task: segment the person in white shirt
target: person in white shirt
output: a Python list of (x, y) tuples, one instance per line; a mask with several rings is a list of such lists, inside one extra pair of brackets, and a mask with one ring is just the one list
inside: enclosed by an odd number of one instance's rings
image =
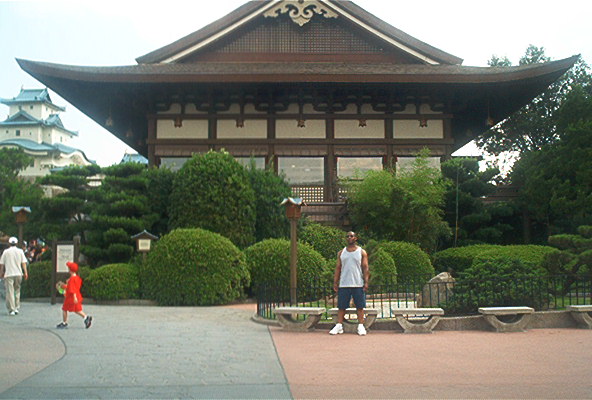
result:
[(9, 315), (13, 316), (19, 314), (20, 304), (20, 294), (22, 278), (28, 279), (27, 264), (27, 260), (23, 250), (17, 247), (18, 239), (15, 237), (10, 237), (9, 240), (10, 247), (4, 251), (0, 257), (0, 278), (4, 279), (6, 299), (6, 305)]
[(336, 267), (334, 277), (334, 289), (338, 296), (338, 320), (336, 325), (330, 332), (331, 335), (343, 334), (343, 323), (346, 311), (352, 298), (357, 310), (358, 323), (357, 332), (360, 335), (366, 335), (366, 330), (364, 324), (365, 293), (368, 289), (369, 275), (368, 256), (365, 250), (357, 245), (357, 235), (353, 232), (348, 232), (346, 236), (347, 246), (338, 253)]

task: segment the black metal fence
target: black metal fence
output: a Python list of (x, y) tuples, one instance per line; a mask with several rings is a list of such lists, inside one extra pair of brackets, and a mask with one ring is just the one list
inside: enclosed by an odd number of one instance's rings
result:
[[(471, 280), (459, 278), (449, 282), (428, 282), (431, 277), (417, 276), (412, 278), (370, 287), (367, 293), (367, 307), (379, 309), (378, 319), (394, 318), (393, 311), (399, 308), (432, 307), (443, 307), (447, 315), (465, 315), (478, 314), (478, 307), (495, 306), (529, 306), (538, 311), (563, 309), (570, 305), (592, 304), (592, 276), (557, 275), (555, 276), (533, 277), (518, 279)], [(273, 308), (285, 306), (314, 307), (324, 307), (328, 310), (337, 307), (337, 298), (329, 282), (320, 281), (299, 282), (297, 293), (297, 304), (290, 304), (290, 286), (281, 286), (276, 283), (259, 285), (256, 289), (258, 315), (266, 319), (274, 319)], [(323, 318), (330, 319), (328, 311)]]

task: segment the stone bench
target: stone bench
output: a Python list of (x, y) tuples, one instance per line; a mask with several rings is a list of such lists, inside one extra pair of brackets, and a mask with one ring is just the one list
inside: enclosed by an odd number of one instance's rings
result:
[[(444, 310), (441, 308), (397, 308), (390, 311), (395, 316), (397, 321), (404, 331), (404, 333), (431, 333), (440, 320), (440, 316), (444, 315)], [(411, 318), (410, 320), (409, 316), (427, 316), (427, 319), (423, 318), (419, 319)]]
[[(306, 331), (313, 330), (314, 328), (320, 320), (322, 316), (327, 310), (323, 307), (278, 307), (272, 310), (276, 316), (280, 326), (284, 329), (292, 331)], [(298, 315), (304, 315), (306, 319), (302, 320), (297, 319)]]
[[(378, 309), (370, 308), (365, 308), (364, 310), (365, 316), (364, 327), (368, 330), (374, 323), (378, 315)], [(344, 332), (349, 333), (356, 333), (358, 323), (349, 321), (347, 318), (344, 318), (343, 325)], [(332, 308), (329, 310), (329, 314), (332, 318), (334, 323), (337, 323), (338, 313), (339, 308)], [(346, 317), (349, 315), (357, 315), (357, 308), (346, 308)]]
[[(529, 307), (482, 307), (478, 309), (479, 313), (483, 314), (487, 322), (498, 332), (523, 332), (531, 318), (532, 314), (534, 313), (534, 309)], [(503, 321), (498, 318), (502, 317)]]
[(592, 305), (571, 305), (566, 308), (571, 314), (578, 324), (579, 327), (586, 329), (592, 329)]

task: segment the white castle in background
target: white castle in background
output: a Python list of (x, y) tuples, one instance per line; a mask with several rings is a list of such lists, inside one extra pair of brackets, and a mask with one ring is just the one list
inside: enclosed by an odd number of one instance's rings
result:
[(31, 180), (49, 174), (51, 170), (73, 165), (84, 166), (95, 163), (86, 157), (84, 152), (68, 145), (69, 141), (79, 133), (65, 128), (58, 114), (66, 109), (57, 105), (52, 102), (47, 89), (21, 89), (20, 93), (12, 99), (0, 99), (1, 103), (9, 106), (9, 114), (7, 119), (0, 123), (0, 148), (10, 147), (22, 148), (26, 153), (34, 158), (34, 164), (21, 171), (20, 176)]

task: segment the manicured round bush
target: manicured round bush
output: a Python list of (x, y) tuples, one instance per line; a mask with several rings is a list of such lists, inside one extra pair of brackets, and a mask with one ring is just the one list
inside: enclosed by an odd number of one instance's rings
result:
[(140, 270), (140, 283), (144, 297), (157, 301), (161, 305), (187, 305), (191, 306), (227, 304), (244, 296), (244, 288), (250, 284), (249, 273), (242, 252), (228, 239), (216, 233), (199, 229), (177, 229), (162, 237), (148, 254), (146, 262)]
[(546, 293), (546, 281), (542, 279), (540, 275), (529, 266), (524, 264), (519, 258), (513, 258), (509, 256), (478, 256), (467, 270), (461, 274), (454, 287), (452, 299), (443, 307), (450, 313), (475, 313), (479, 307), (506, 306), (527, 306), (538, 308), (547, 301), (540, 293)]
[(254, 239), (256, 218), (255, 205), (255, 195), (251, 185), (249, 176), (244, 167), (240, 164), (227, 152), (210, 152), (203, 154), (195, 155), (176, 173), (170, 198), (170, 205), (169, 212), (171, 228), (201, 228), (218, 233), (228, 238), (238, 246), (245, 247), (253, 243)]
[(396, 264), (392, 256), (383, 249), (378, 249), (369, 255), (370, 281), (371, 290), (384, 291), (384, 287), (376, 287), (387, 285), (394, 287), (393, 285), (396, 284), (397, 276), (397, 271)]
[[(278, 286), (279, 287), (289, 287), (290, 283), (290, 241), (283, 239), (267, 239), (251, 246), (244, 251), (251, 276), (254, 292), (257, 292), (257, 287), (262, 284)], [(327, 265), (327, 261), (311, 246), (307, 243), (299, 242), (297, 254), (297, 272), (299, 288), (303, 288), (307, 286), (317, 285), (325, 278), (330, 275)]]
[(407, 280), (416, 280), (418, 277), (421, 281), (431, 279), (435, 274), (432, 264), (428, 255), (417, 244), (406, 242), (381, 242), (376, 248), (377, 251), (382, 250), (389, 254), (395, 262), (397, 275), (400, 281)]
[(299, 240), (300, 240), (309, 244), (326, 259), (330, 260), (332, 259), (336, 261), (337, 253), (347, 245), (345, 238), (345, 232), (339, 229), (321, 225), (317, 223), (309, 223), (302, 228), (299, 234)]
[(88, 277), (83, 283), (87, 295), (95, 300), (108, 300), (135, 299), (139, 297), (139, 280), (137, 268), (133, 265), (120, 263), (121, 264), (108, 264), (91, 271)]

